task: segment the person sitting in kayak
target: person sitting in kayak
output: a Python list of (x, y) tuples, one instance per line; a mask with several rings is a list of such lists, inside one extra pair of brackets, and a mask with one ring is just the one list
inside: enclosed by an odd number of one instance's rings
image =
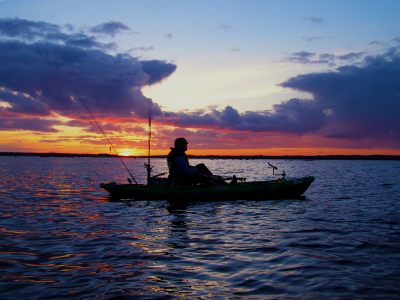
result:
[(175, 147), (171, 149), (170, 153), (168, 155), (167, 160), (169, 171), (169, 179), (175, 179), (178, 181), (188, 183), (202, 182), (206, 178), (213, 175), (211, 171), (203, 164), (199, 164), (195, 166), (190, 165), (186, 154), (188, 142), (185, 138), (181, 137), (175, 140), (174, 145)]

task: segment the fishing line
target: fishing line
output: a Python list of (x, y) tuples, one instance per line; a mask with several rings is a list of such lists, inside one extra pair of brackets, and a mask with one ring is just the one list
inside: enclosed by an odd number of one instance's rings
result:
[(93, 119), (108, 142), (113, 150), (114, 150), (120, 160), (131, 177), (135, 183), (136, 185), (137, 183), (133, 176), (121, 158), (118, 153), (115, 149), (110, 141), (107, 136), (102, 129), (99, 124), (86, 105), (79, 95), (70, 82), (66, 79), (65, 79), (71, 87), (82, 103)]

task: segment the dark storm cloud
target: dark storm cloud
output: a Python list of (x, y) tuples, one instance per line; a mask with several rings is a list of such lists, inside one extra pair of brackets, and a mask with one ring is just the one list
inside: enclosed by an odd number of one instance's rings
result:
[(113, 37), (117, 34), (123, 31), (131, 31), (131, 29), (125, 25), (120, 22), (116, 22), (113, 21), (105, 23), (92, 27), (90, 30), (90, 32), (107, 35)]
[[(110, 116), (138, 118), (147, 118), (148, 114), (149, 101), (140, 90), (143, 86), (160, 82), (176, 70), (176, 65), (162, 61), (155, 60), (142, 62), (127, 54), (110, 55), (105, 52), (113, 44), (103, 44), (93, 37), (82, 33), (74, 33), (68, 34), (61, 32), (59, 26), (43, 22), (34, 22), (16, 19), (1, 19), (0, 24), (0, 102), (2, 116), (11, 120), (15, 124), (22, 124), (23, 129), (27, 129), (28, 120), (24, 124), (16, 122), (16, 114), (25, 119), (37, 116), (50, 116), (55, 114), (73, 118), (82, 113), (86, 113), (83, 106), (69, 84), (71, 84), (94, 114), (106, 113)], [(154, 102), (152, 115), (156, 116), (162, 114), (160, 107)], [(16, 125), (7, 128), (18, 129)]]
[(374, 56), (369, 56), (364, 59), (363, 65), (351, 65), (340, 67), (333, 71), (300, 75), (292, 78), (281, 84), (281, 86), (312, 94), (314, 98), (313, 106), (327, 115), (328, 121), (324, 129), (326, 136), (337, 138), (360, 139), (385, 139), (400, 143), (400, 123), (398, 119), (400, 112), (400, 55), (398, 49), (393, 49), (385, 54)]

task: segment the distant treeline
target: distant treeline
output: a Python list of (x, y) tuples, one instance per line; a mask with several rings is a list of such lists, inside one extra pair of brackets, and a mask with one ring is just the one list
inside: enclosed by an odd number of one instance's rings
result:
[[(400, 160), (400, 156), (396, 155), (329, 155), (307, 156), (297, 155), (289, 156), (291, 155), (283, 156), (266, 156), (262, 155), (246, 156), (230, 156), (208, 155), (204, 156), (198, 155), (188, 155), (189, 158), (214, 159), (229, 159), (244, 160), (267, 159), (273, 159), (314, 160)], [(117, 157), (117, 155), (103, 154), (83, 154), (61, 153), (41, 153), (19, 152), (0, 152), (0, 156), (28, 156), (51, 157), (90, 157), (94, 158), (99, 157), (105, 158), (103, 157)], [(127, 158), (147, 158), (147, 156), (121, 156)], [(151, 156), (151, 158), (166, 158), (166, 155)]]

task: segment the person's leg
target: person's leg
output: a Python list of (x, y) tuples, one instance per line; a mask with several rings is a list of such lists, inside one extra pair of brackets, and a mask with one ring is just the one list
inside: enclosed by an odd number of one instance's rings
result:
[(202, 163), (195, 166), (200, 170), (200, 174), (201, 173), (208, 176), (213, 175), (211, 171)]

